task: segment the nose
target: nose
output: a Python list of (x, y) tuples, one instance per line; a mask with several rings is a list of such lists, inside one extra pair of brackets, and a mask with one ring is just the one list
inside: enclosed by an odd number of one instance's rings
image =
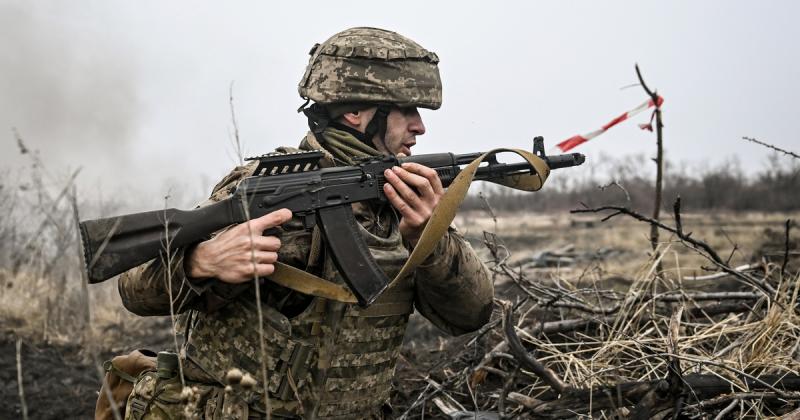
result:
[(416, 135), (423, 135), (426, 131), (425, 125), (422, 120), (422, 118), (417, 109), (413, 109), (415, 110), (407, 117), (409, 118), (408, 125), (408, 131)]

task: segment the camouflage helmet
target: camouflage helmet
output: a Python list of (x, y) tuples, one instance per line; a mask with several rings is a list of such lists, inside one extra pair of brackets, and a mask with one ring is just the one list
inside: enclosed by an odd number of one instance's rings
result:
[(397, 33), (377, 28), (358, 27), (345, 30), (334, 35), (322, 44), (316, 44), (310, 51), (311, 56), (304, 75), (298, 86), (300, 96), (320, 104), (390, 104), (401, 107), (414, 106), (438, 110), (442, 101), (441, 81), (437, 64), (439, 60), (436, 54), (425, 49), (415, 42)]

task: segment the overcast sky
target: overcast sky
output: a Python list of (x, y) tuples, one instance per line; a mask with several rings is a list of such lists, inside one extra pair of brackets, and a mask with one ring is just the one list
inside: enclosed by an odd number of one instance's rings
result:
[[(739, 139), (747, 135), (798, 152), (800, 140), (796, 132), (800, 92), (800, 30), (796, 24), (800, 3), (788, 1), (554, 2), (333, 2), (87, 1), (77, 2), (0, 0), (0, 140), (0, 167), (7, 168), (26, 162), (19, 154), (11, 127), (59, 173), (82, 166), (80, 188), (118, 187), (162, 196), (167, 185), (182, 185), (199, 196), (234, 165), (228, 93), (232, 80), (240, 134), (249, 154), (261, 154), (281, 145), (296, 145), (307, 125), (295, 111), (301, 103), (296, 90), (312, 45), (349, 26), (375, 26), (398, 31), (440, 55), (445, 100), (440, 111), (422, 111), (428, 131), (419, 141), (414, 153), (442, 151), (469, 152), (502, 146), (530, 147), (531, 137), (543, 134), (549, 147), (575, 134), (588, 132), (647, 99), (639, 87), (620, 89), (635, 82), (634, 63), (639, 62), (647, 82), (664, 96), (665, 143), (669, 158), (701, 168), (737, 159), (748, 172), (764, 167), (767, 150)], [(596, 165), (601, 154), (654, 154), (654, 135), (635, 127), (650, 116), (645, 113), (578, 148)]]

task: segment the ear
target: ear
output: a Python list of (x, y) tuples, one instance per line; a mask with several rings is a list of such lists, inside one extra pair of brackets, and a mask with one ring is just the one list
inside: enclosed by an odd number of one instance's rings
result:
[(362, 120), (362, 114), (358, 111), (353, 112), (348, 112), (342, 115), (341, 117), (343, 120), (348, 125), (355, 127), (360, 127)]

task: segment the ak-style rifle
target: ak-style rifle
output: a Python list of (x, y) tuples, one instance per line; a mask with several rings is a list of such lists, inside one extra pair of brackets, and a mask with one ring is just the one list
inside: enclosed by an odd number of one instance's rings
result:
[[(444, 187), (449, 187), (463, 167), (480, 157), (482, 153), (457, 154), (447, 153), (424, 154), (405, 157), (383, 156), (362, 159), (352, 166), (320, 168), (321, 150), (289, 154), (269, 154), (249, 159), (259, 161), (254, 175), (241, 181), (228, 199), (191, 210), (166, 209), (80, 222), (80, 228), (89, 283), (99, 283), (159, 256), (167, 248), (174, 249), (203, 241), (213, 233), (227, 226), (244, 222), (282, 208), (289, 208), (294, 216), (302, 218), (305, 228), (310, 229), (319, 224), (336, 266), (349, 288), (363, 307), (370, 304), (391, 282), (374, 260), (358, 231), (351, 207), (352, 203), (372, 200), (387, 201), (383, 188), (385, 182), (384, 171), (406, 162), (414, 162), (435, 169)], [(478, 168), (473, 179), (503, 184), (517, 176), (530, 174), (536, 171), (529, 162), (499, 163), (495, 155), (488, 155)], [(534, 154), (543, 160), (550, 170), (581, 165), (585, 159), (580, 153), (545, 156), (542, 137), (534, 138)]]

